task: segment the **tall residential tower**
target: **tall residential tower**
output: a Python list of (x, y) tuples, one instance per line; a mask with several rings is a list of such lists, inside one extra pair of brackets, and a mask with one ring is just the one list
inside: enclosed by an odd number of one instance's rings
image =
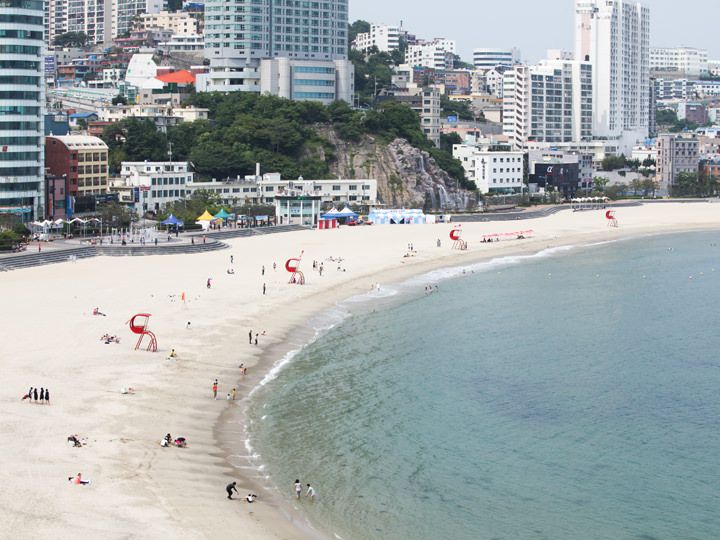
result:
[(648, 136), (649, 120), (650, 11), (642, 3), (628, 0), (576, 0), (575, 57), (577, 61), (590, 61), (593, 71), (593, 136), (597, 139), (617, 140), (625, 147)]
[(210, 62), (210, 72), (206, 90), (263, 92), (293, 99), (329, 102), (340, 99), (351, 102), (354, 90), (352, 64), (347, 60), (348, 46), (348, 0), (307, 1), (303, 0), (207, 0), (205, 4), (205, 53)]
[(0, 5), (0, 213), (10, 213), (20, 215), (25, 222), (43, 216), (44, 169), (43, 123), (44, 94), (43, 69), (43, 53), (44, 9), (43, 0), (1, 0)]

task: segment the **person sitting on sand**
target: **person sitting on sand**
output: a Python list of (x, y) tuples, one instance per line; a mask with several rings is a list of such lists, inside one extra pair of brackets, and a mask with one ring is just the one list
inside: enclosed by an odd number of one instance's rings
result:
[(133, 394), (135, 393), (135, 389), (131, 387), (122, 387), (121, 390), (121, 394)]
[(172, 442), (172, 437), (170, 433), (168, 433), (161, 441), (160, 443), (161, 447), (169, 447)]
[(235, 274), (234, 269), (227, 269), (227, 274), (232, 275), (234, 275)]
[(104, 313), (100, 312), (99, 307), (97, 307), (93, 309), (93, 315), (96, 316), (106, 316)]
[(77, 485), (87, 485), (91, 482), (87, 480), (83, 480), (82, 477), (81, 473), (79, 472), (76, 477), (68, 477), (68, 481), (69, 481)]
[(246, 501), (249, 503), (254, 503), (255, 501), (258, 497), (256, 494), (248, 494), (246, 498)]
[(73, 447), (82, 447), (82, 443), (81, 442), (76, 434), (70, 436), (68, 436), (67, 439), (68, 442), (73, 444)]
[(177, 357), (177, 353), (176, 353), (175, 349), (172, 349), (168, 357), (169, 358), (175, 358)]
[(185, 448), (187, 445), (186, 439), (183, 437), (179, 437), (175, 439), (174, 443), (176, 447), (181, 448)]

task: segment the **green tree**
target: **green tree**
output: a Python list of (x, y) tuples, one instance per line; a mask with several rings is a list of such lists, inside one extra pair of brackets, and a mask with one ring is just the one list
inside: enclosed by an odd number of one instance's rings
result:
[(53, 42), (55, 46), (62, 47), (84, 47), (87, 43), (89, 38), (85, 33), (81, 32), (65, 32), (67, 33), (60, 34), (55, 37)]
[(441, 95), (441, 102), (442, 116), (456, 115), (460, 120), (474, 120), (474, 115), (472, 109), (469, 103), (465, 101), (454, 101), (445, 95)]
[(462, 144), (463, 141), (459, 134), (453, 132), (448, 134), (441, 133), (440, 138), (440, 148), (443, 150), (452, 154), (453, 149), (453, 145), (458, 144)]
[(609, 183), (609, 179), (606, 177), (597, 176), (593, 178), (593, 187), (596, 191), (601, 192), (603, 192)]
[(622, 154), (619, 156), (607, 156), (603, 159), (602, 164), (602, 170), (607, 171), (611, 171), (621, 169), (627, 166), (627, 161), (625, 156)]
[(111, 101), (112, 105), (127, 105), (128, 101), (126, 97), (120, 94), (114, 96)]
[(348, 41), (349, 47), (355, 39), (358, 33), (366, 33), (370, 31), (370, 23), (366, 21), (362, 20), (357, 20), (350, 24), (348, 30)]

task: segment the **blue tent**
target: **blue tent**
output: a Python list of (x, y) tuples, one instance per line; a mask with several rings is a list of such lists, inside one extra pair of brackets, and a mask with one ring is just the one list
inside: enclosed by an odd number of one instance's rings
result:
[(357, 220), (358, 214), (352, 211), (351, 211), (349, 207), (345, 207), (342, 211), (332, 210), (325, 214), (320, 215), (322, 219), (341, 219), (353, 221)]
[(183, 220), (179, 220), (172, 214), (170, 214), (170, 216), (160, 224), (164, 225), (183, 226), (184, 224)]

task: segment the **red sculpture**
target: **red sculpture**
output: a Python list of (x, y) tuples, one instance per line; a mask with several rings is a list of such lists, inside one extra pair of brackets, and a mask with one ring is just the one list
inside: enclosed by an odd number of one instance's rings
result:
[(296, 284), (301, 285), (305, 284), (304, 274), (299, 270), (300, 264), (304, 251), (303, 251), (298, 258), (291, 258), (286, 261), (285, 266), (287, 272), (292, 273), (289, 281), (290, 284)]
[[(145, 336), (149, 336), (149, 342), (146, 349), (148, 351), (157, 352), (157, 341), (156, 337), (152, 332), (148, 330), (149, 320), (151, 314), (141, 313), (133, 316), (128, 322), (131, 332), (139, 335), (135, 348), (137, 351), (141, 346)], [(144, 319), (141, 321), (136, 323), (136, 319)]]
[(462, 232), (459, 224), (458, 226), (451, 230), (449, 235), (451, 240), (453, 241), (452, 249), (467, 250), (467, 242), (461, 239)]

